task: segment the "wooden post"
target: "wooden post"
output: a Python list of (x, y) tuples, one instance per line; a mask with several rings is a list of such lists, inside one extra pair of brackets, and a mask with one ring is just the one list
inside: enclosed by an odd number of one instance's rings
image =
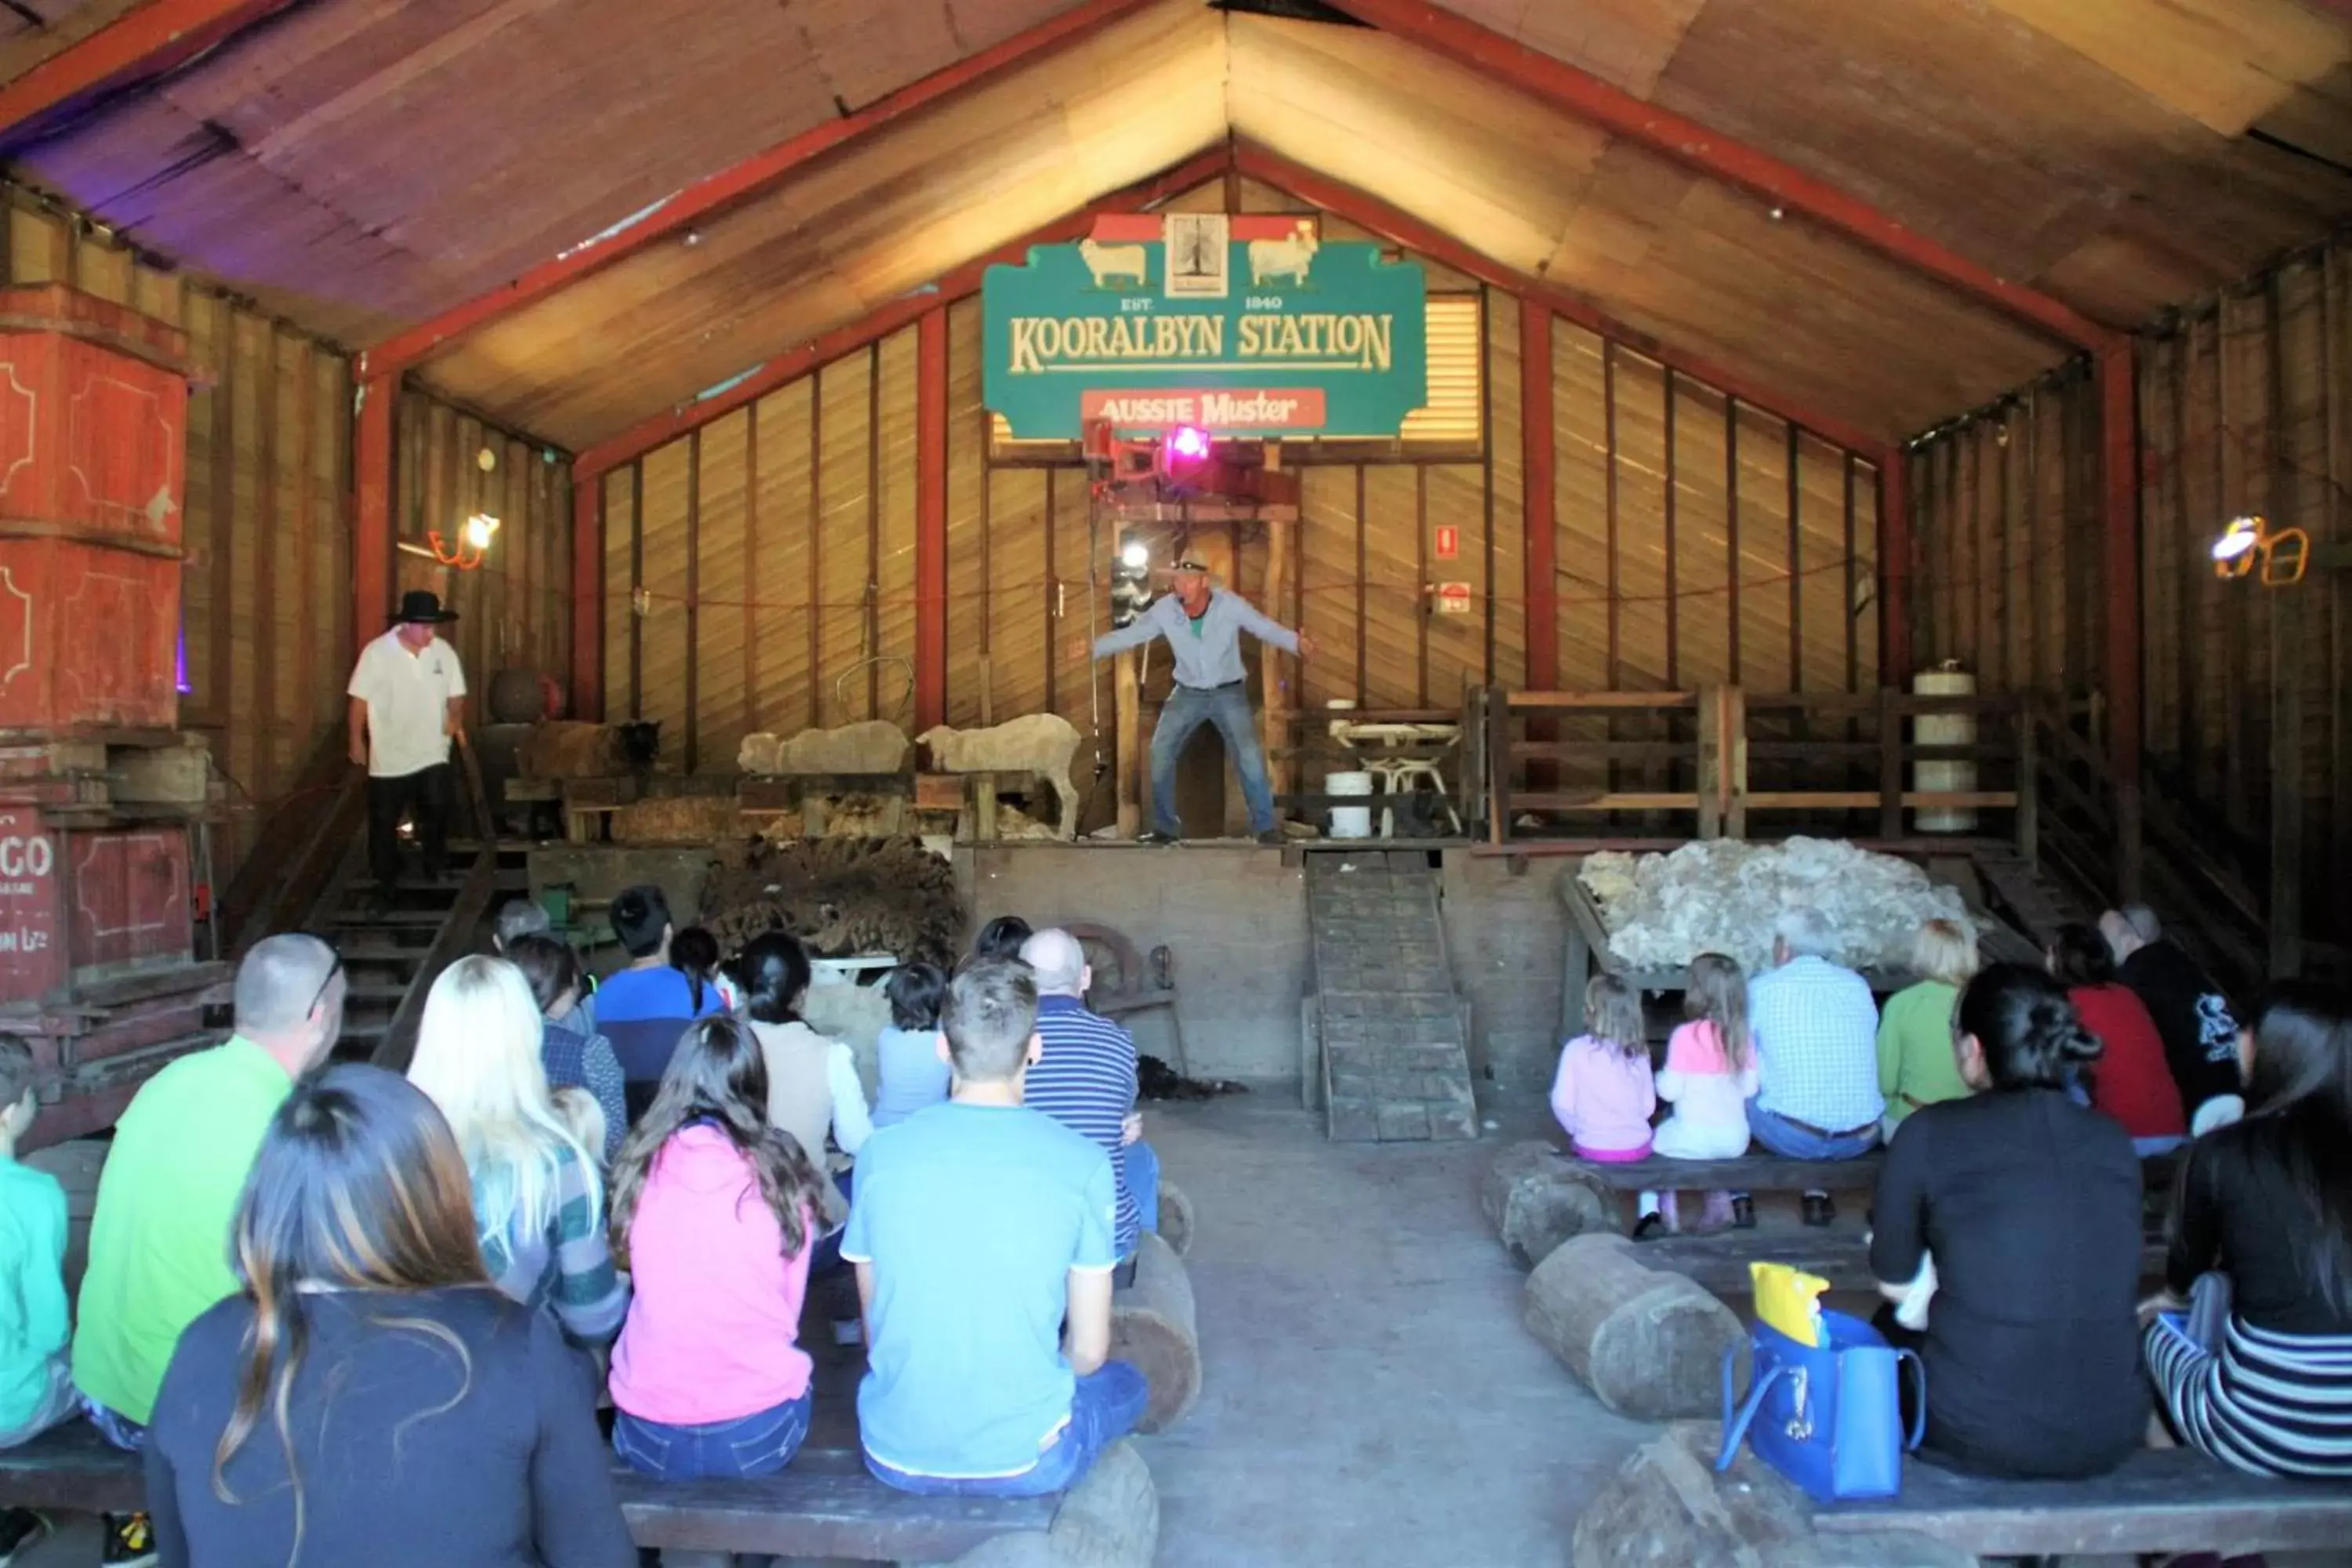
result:
[(1723, 837), (1726, 758), (1723, 744), (1722, 712), (1725, 687), (1703, 682), (1697, 691), (1697, 747), (1696, 790), (1697, 805), (1696, 837), (1705, 841)]
[(2015, 712), (2017, 755), (2015, 840), (2018, 856), (2030, 868), (2039, 867), (2038, 837), (2039, 717), (2035, 700), (2031, 695), (2020, 698)]
[[(1276, 826), (1284, 816), (1279, 798), (1292, 792), (1295, 773), (1289, 759), (1276, 754), (1288, 747), (1288, 724), (1281, 658), (1275, 649), (1262, 649), (1260, 666), (1262, 692), (1261, 742), (1265, 757), (1271, 793), (1276, 797)], [(1297, 531), (1296, 508), (1266, 505), (1259, 510), (1266, 530), (1267, 548), (1266, 577), (1260, 603), (1267, 614), (1278, 616), (1286, 587), (1290, 554)], [(1265, 473), (1281, 472), (1281, 442), (1270, 439), (1264, 444)]]
[(915, 664), (914, 722), (916, 733), (945, 722), (947, 697), (948, 563), (947, 560), (949, 349), (946, 308), (940, 305), (926, 312), (918, 321), (916, 409)]
[(1117, 763), (1116, 779), (1116, 830), (1119, 838), (1135, 838), (1141, 826), (1140, 781), (1149, 763), (1141, 740), (1138, 651), (1128, 648), (1114, 657), (1114, 697)]
[(982, 773), (973, 776), (973, 842), (992, 845), (998, 840), (997, 781), (994, 773)]
[[(395, 413), (401, 392), (398, 376), (365, 380), (360, 387), (353, 468), (355, 499), (352, 561), (353, 604), (352, 635), (356, 650), (382, 634), (384, 620), (393, 605), (393, 480)], [(213, 704), (226, 704), (226, 682), (206, 698)], [(226, 536), (229, 528), (225, 511), (216, 515), (215, 525)], [(230, 644), (225, 631), (215, 645), (225, 651)]]
[(1735, 840), (1745, 839), (1748, 779), (1747, 719), (1744, 689), (1734, 684), (1720, 689), (1722, 812), (1725, 836)]
[(2097, 354), (2095, 362), (2101, 412), (2103, 568), (2106, 589), (2104, 675), (2109, 699), (2107, 747), (2117, 798), (2117, 863), (2120, 897), (2128, 900), (2141, 896), (2143, 858), (2140, 804), (2142, 701), (2139, 582), (2140, 533), (2134, 350), (2128, 338)]
[(1486, 744), (1490, 843), (1499, 845), (1508, 841), (1511, 754), (1510, 712), (1507, 691), (1496, 686), (1486, 690), (1487, 723)]
[(1880, 778), (1880, 836), (1891, 841), (1903, 836), (1903, 757), (1904, 719), (1897, 706), (1899, 689), (1895, 686), (1882, 685), (1879, 695), (1879, 712), (1881, 757)]

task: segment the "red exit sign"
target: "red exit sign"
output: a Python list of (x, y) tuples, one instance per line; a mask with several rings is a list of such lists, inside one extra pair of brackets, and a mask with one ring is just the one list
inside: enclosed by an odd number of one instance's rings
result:
[(1433, 555), (1435, 559), (1448, 561), (1458, 559), (1460, 545), (1460, 528), (1454, 525), (1440, 525), (1434, 530)]

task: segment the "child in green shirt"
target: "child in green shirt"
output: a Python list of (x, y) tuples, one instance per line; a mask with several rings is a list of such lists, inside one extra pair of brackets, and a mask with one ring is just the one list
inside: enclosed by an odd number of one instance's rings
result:
[(78, 1413), (68, 1351), (71, 1322), (62, 1271), (68, 1230), (67, 1205), (62, 1186), (53, 1175), (17, 1163), (15, 1150), (37, 1115), (31, 1052), (16, 1040), (0, 1039), (0, 1449), (21, 1445)]

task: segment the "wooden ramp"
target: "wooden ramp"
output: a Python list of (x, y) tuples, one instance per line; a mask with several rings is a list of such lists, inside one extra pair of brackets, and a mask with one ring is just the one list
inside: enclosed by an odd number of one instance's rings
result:
[(1316, 989), (1307, 1005), (1309, 1037), (1320, 1040), (1320, 1079), (1329, 1138), (1338, 1141), (1406, 1141), (1477, 1137), (1478, 1122), (1467, 1057), (1467, 1014), (1453, 985), (1439, 910), (1439, 877), (1423, 851), (1309, 852), (1306, 864)]

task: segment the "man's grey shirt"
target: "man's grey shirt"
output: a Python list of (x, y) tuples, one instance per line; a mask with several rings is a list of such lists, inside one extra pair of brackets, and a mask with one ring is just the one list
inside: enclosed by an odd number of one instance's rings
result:
[(1097, 639), (1092, 650), (1097, 659), (1139, 645), (1156, 636), (1164, 637), (1172, 651), (1176, 683), (1186, 688), (1210, 689), (1238, 681), (1245, 676), (1238, 641), (1243, 630), (1286, 651), (1297, 653), (1297, 636), (1265, 616), (1238, 595), (1215, 588), (1197, 629), (1174, 592), (1162, 594), (1131, 625)]

